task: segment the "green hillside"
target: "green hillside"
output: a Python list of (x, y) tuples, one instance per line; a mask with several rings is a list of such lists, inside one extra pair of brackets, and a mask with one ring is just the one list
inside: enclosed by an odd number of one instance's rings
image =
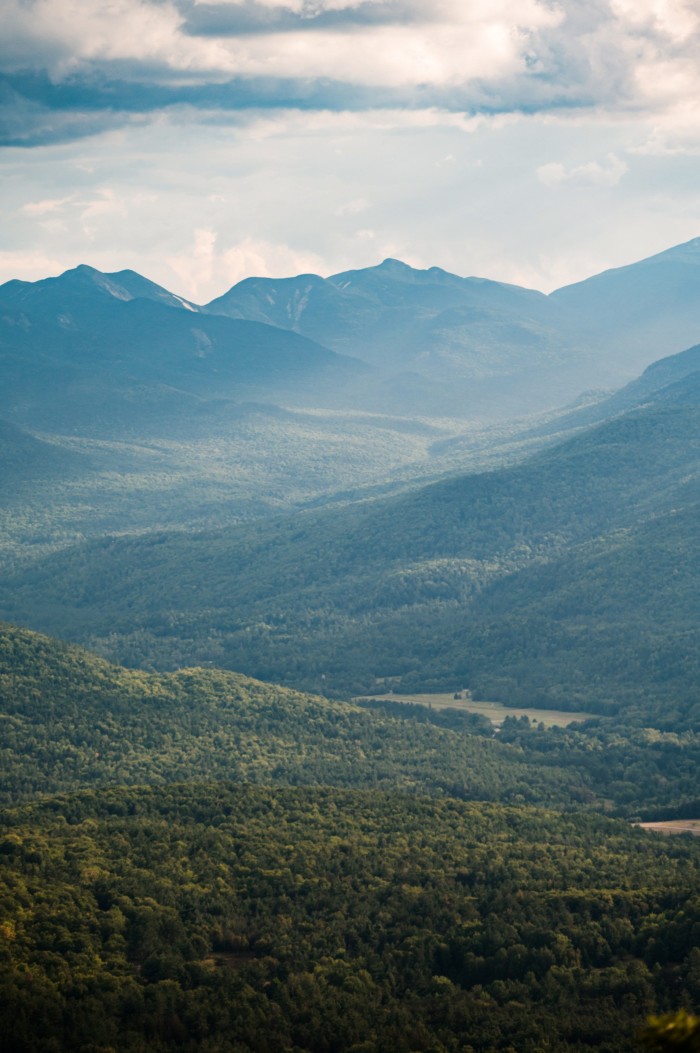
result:
[(474, 654), (471, 679), (477, 689), (488, 698), (526, 699), (552, 705), (558, 700), (571, 704), (582, 698), (610, 711), (625, 709), (628, 719), (653, 713), (657, 723), (666, 728), (698, 727), (700, 712), (697, 685), (700, 675), (700, 631), (697, 620), (700, 583), (700, 540), (697, 533), (700, 504), (696, 504), (598, 540), (545, 565), (532, 567), (495, 584), (479, 597), (477, 619), (465, 662)]
[[(642, 721), (619, 718), (545, 729), (526, 720), (507, 717), (497, 737), (485, 718), (378, 701), (354, 705), (288, 690), (218, 669), (185, 669), (173, 674), (152, 674), (116, 667), (79, 648), (7, 625), (0, 627), (0, 804), (58, 792), (121, 784), (165, 785), (183, 779), (222, 779), (266, 785), (328, 785), (410, 791), (481, 800), (524, 801), (570, 809), (590, 809), (650, 819), (693, 815), (700, 811), (700, 735), (694, 730), (676, 731), (645, 727)], [(683, 714), (669, 711), (665, 725), (683, 727)]]
[(246, 783), (406, 788), (473, 799), (515, 799), (558, 804), (595, 796), (584, 773), (530, 768), (519, 751), (490, 740), (490, 724), (475, 717), (458, 731), (410, 720), (393, 719), (358, 707), (265, 684), (237, 674), (213, 669), (187, 669), (168, 675), (148, 674), (112, 666), (87, 652), (10, 626), (0, 626), (0, 719), (2, 730), (0, 800), (6, 803), (33, 795), (115, 784), (161, 784), (186, 779), (226, 779)]

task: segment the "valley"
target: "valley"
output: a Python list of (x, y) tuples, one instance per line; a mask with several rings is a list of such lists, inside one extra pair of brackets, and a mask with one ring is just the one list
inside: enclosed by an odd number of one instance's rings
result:
[(537, 1053), (627, 1053), (646, 1017), (700, 1004), (699, 903), (700, 841), (653, 832), (695, 834), (700, 806), (700, 560), (697, 526), (700, 503), (700, 239), (550, 294), (388, 261), (330, 277), (247, 278), (207, 305), (184, 299), (132, 271), (105, 273), (83, 265), (52, 279), (0, 285), (0, 994), (3, 1034), (17, 1053)]

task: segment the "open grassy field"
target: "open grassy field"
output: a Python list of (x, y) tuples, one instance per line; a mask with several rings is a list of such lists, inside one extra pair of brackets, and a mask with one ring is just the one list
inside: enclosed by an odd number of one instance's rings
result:
[(423, 705), (437, 709), (456, 709), (485, 716), (491, 721), (495, 728), (499, 728), (507, 716), (521, 717), (526, 716), (535, 723), (542, 723), (545, 727), (556, 726), (565, 726), (595, 718), (595, 714), (579, 711), (563, 711), (521, 707), (512, 707), (496, 702), (473, 700), (467, 691), (461, 691), (457, 697), (452, 693), (420, 694), (400, 694), (364, 696), (362, 700), (372, 697), (388, 699), (398, 703), (404, 702)]
[(689, 833), (695, 836), (700, 836), (700, 819), (682, 819), (678, 820), (672, 820), (652, 822), (642, 822), (635, 824), (644, 829), (665, 834), (676, 834)]

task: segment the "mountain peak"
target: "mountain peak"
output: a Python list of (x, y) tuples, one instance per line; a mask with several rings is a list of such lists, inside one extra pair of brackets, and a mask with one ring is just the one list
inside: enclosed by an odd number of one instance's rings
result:
[(63, 303), (66, 297), (78, 297), (81, 301), (95, 297), (105, 297), (124, 302), (140, 298), (191, 311), (199, 311), (197, 306), (165, 289), (134, 271), (127, 269), (112, 273), (106, 273), (86, 264), (79, 264), (56, 276), (33, 282), (8, 282), (0, 288), (0, 300), (8, 306), (23, 306), (36, 299), (57, 298)]
[(400, 260), (391, 257), (387, 257), (378, 265), (376, 269), (380, 270), (405, 272), (407, 271), (412, 272), (414, 268)]

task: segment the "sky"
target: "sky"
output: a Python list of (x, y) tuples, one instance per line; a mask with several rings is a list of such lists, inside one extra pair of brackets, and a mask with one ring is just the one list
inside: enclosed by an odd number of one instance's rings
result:
[(107, 272), (130, 268), (201, 304), (250, 275), (330, 274), (396, 257), (416, 267), (440, 266), (461, 275), (480, 275), (548, 291), (613, 266), (624, 265), (700, 235), (700, 5), (694, 0), (136, 0), (0, 0), (0, 210), (0, 279), (38, 280), (84, 262)]

